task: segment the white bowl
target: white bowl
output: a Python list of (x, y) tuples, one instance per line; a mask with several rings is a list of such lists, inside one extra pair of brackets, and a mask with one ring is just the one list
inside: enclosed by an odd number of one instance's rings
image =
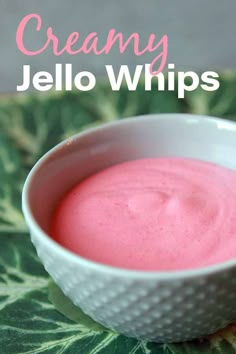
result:
[(85, 177), (109, 166), (123, 161), (147, 157), (179, 156), (196, 158), (221, 164), (236, 169), (236, 124), (222, 119), (182, 114), (161, 114), (125, 119), (89, 130), (64, 141), (42, 157), (29, 174), (23, 190), (23, 210), (30, 232), (32, 241), (47, 271), (67, 296), (86, 313), (101, 324), (127, 336), (160, 342), (184, 341), (212, 333), (236, 319), (235, 295), (236, 291), (236, 259), (216, 265), (192, 270), (161, 272), (151, 272), (124, 270), (92, 262), (72, 253), (52, 240), (47, 233), (52, 212), (60, 198), (73, 186)]

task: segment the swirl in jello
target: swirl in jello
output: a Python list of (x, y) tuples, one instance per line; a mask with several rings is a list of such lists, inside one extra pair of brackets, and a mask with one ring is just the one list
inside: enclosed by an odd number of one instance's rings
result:
[(51, 226), (51, 235), (57, 242), (78, 255), (97, 262), (121, 268), (137, 270), (176, 270), (196, 268), (214, 264), (236, 258), (236, 172), (221, 166), (193, 159), (177, 158), (156, 158), (130, 161), (113, 166), (89, 177), (76, 186), (64, 196), (55, 211)]

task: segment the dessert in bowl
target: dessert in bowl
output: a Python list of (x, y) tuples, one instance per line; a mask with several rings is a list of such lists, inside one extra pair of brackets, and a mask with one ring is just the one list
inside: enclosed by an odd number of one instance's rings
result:
[[(179, 114), (164, 114), (126, 119), (86, 131), (63, 142), (49, 152), (35, 165), (25, 184), (23, 194), (23, 211), (30, 230), (32, 240), (47, 271), (68, 297), (95, 320), (112, 329), (128, 336), (159, 342), (170, 342), (188, 340), (215, 332), (236, 319), (236, 309), (233, 301), (236, 289), (236, 256), (234, 247), (236, 198), (231, 184), (235, 181), (236, 124), (216, 118)], [(190, 184), (191, 188), (182, 188), (182, 181), (190, 174), (195, 182)], [(164, 187), (154, 190), (157, 172)], [(104, 242), (110, 233), (114, 248), (109, 249), (109, 243)], [(187, 229), (194, 216), (195, 232)], [(156, 248), (159, 244), (161, 251), (155, 263)], [(74, 239), (81, 238), (85, 243), (73, 244)], [(211, 237), (204, 242), (203, 234), (208, 234), (209, 228)], [(71, 203), (65, 203), (65, 197), (73, 196)], [(152, 229), (147, 231), (157, 216), (158, 220)], [(154, 240), (155, 233), (161, 235), (159, 242)], [(162, 177), (172, 170), (172, 177)], [(72, 206), (78, 205), (81, 199), (81, 206), (75, 210)], [(186, 235), (191, 235), (191, 242), (187, 242)], [(143, 244), (143, 259), (139, 256)], [(173, 189), (178, 191), (174, 196), (170, 193)], [(197, 229), (198, 233), (196, 240), (192, 241)], [(214, 182), (214, 175), (221, 176)], [(202, 175), (200, 185), (198, 175)], [(148, 173), (151, 164), (152, 173)], [(61, 226), (62, 221), (68, 224)], [(181, 248), (187, 248), (185, 253)]]
[(182, 158), (169, 158), (149, 158), (130, 161), (109, 167), (85, 179), (70, 190), (61, 200), (55, 210), (51, 223), (50, 235), (58, 242), (66, 248), (83, 257), (107, 265), (126, 269), (160, 271), (190, 269), (218, 263), (234, 258), (236, 254), (236, 241), (235, 237), (236, 223), (236, 193), (231, 189), (236, 183), (236, 171), (221, 166), (198, 160)]

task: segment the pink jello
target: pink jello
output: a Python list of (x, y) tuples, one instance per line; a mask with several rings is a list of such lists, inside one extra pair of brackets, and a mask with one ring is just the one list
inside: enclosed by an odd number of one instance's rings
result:
[(116, 267), (137, 270), (175, 270), (188, 269), (210, 265), (229, 260), (236, 257), (236, 172), (232, 170), (213, 164), (193, 159), (175, 158), (155, 158), (130, 161), (113, 166), (91, 176), (77, 185), (63, 197), (53, 215), (51, 227), (51, 235), (55, 240), (66, 248), (77, 254), (90, 260)]

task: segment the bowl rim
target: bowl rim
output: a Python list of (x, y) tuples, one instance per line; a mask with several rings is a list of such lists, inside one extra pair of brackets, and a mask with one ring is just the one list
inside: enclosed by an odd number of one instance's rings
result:
[(81, 138), (95, 133), (101, 130), (105, 130), (111, 127), (129, 124), (132, 120), (132, 123), (143, 121), (151, 121), (159, 119), (172, 120), (183, 120), (186, 124), (189, 119), (200, 125), (203, 118), (204, 122), (215, 123), (223, 129), (234, 131), (236, 137), (236, 122), (221, 118), (211, 116), (185, 113), (158, 113), (156, 114), (139, 115), (127, 118), (118, 119), (114, 121), (89, 128), (70, 137), (64, 140), (52, 148), (39, 159), (32, 168), (25, 181), (22, 192), (22, 210), (28, 227), (31, 233), (35, 234), (43, 243), (69, 261), (88, 268), (89, 269), (102, 272), (108, 275), (120, 276), (131, 279), (152, 279), (161, 280), (182, 279), (206, 276), (231, 269), (236, 267), (236, 257), (227, 261), (220, 262), (216, 264), (195, 268), (178, 270), (162, 271), (151, 270), (147, 271), (143, 270), (135, 270), (112, 266), (91, 260), (74, 253), (61, 245), (55, 241), (43, 230), (35, 219), (31, 210), (29, 199), (29, 192), (31, 188), (32, 181), (36, 178), (37, 172), (49, 158), (63, 146), (69, 143), (72, 139), (77, 140)]

